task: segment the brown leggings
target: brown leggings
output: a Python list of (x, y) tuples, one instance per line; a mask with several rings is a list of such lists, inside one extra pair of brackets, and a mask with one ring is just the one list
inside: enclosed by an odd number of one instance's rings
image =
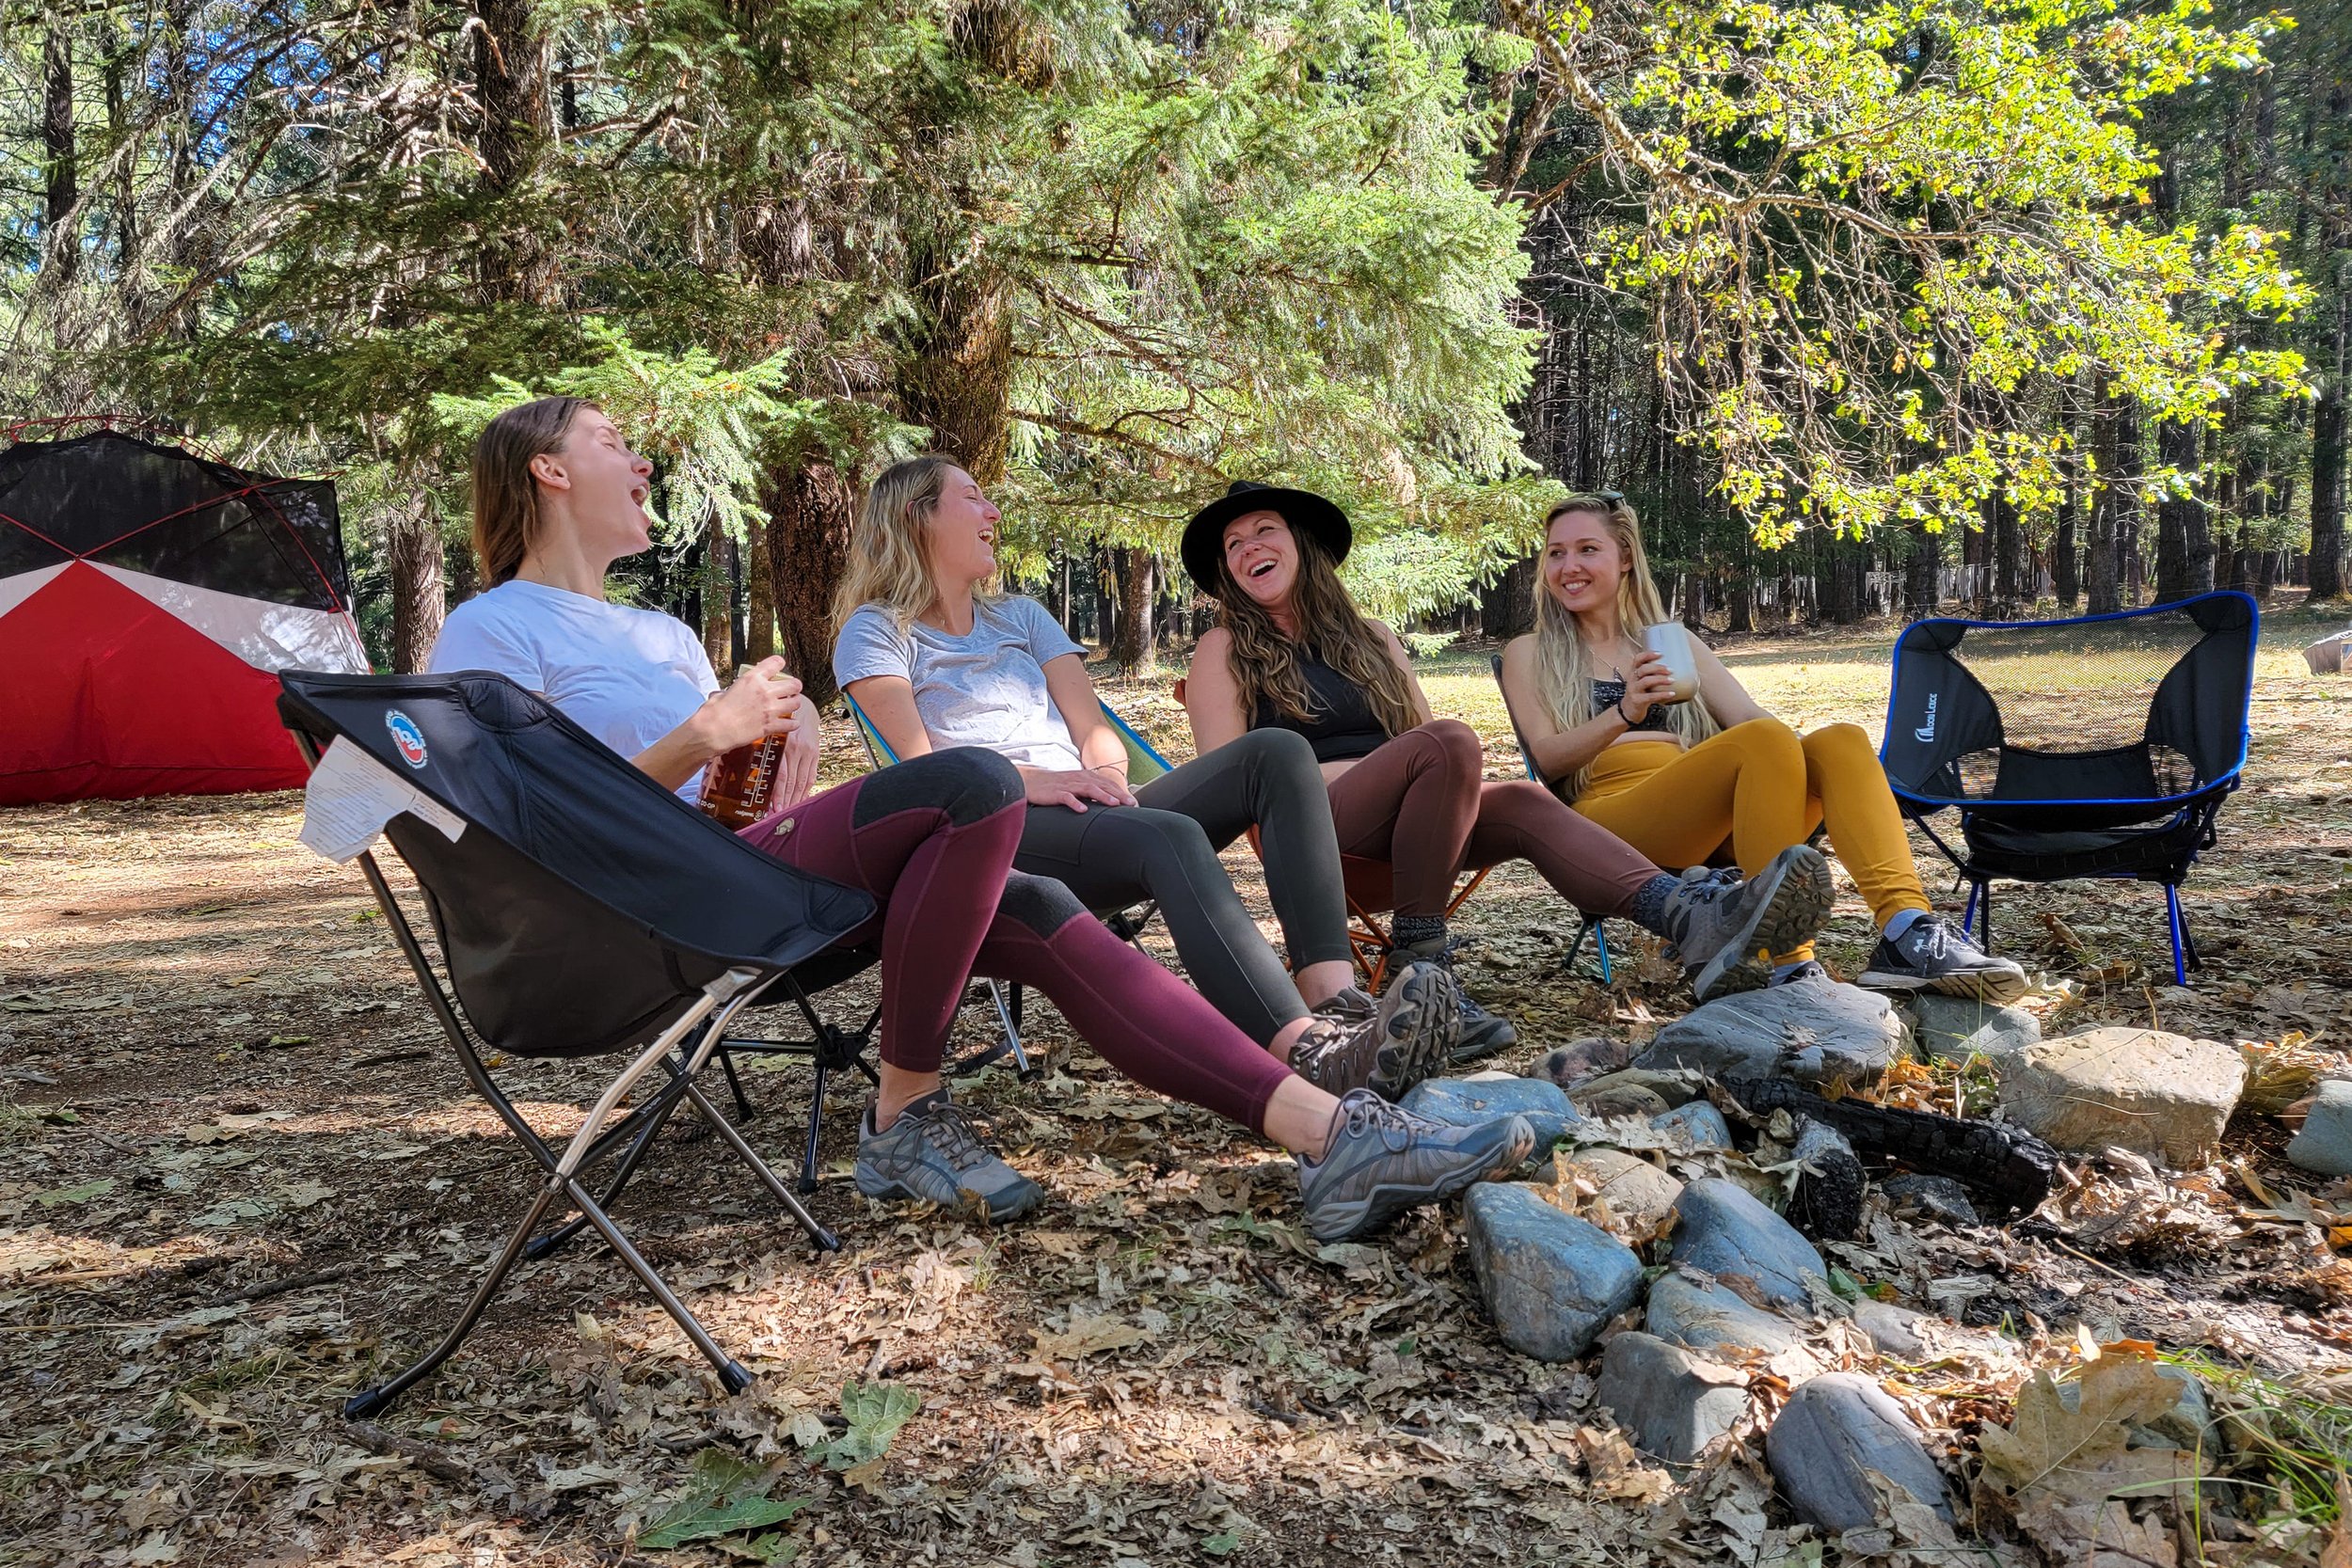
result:
[(1485, 782), (1483, 744), (1471, 727), (1456, 720), (1436, 720), (1391, 739), (1327, 785), (1342, 854), (1391, 863), (1396, 912), (1410, 915), (1443, 915), (1458, 872), (1524, 859), (1568, 902), (1594, 914), (1621, 914), (1660, 870), (1615, 835), (1576, 813), (1534, 781)]

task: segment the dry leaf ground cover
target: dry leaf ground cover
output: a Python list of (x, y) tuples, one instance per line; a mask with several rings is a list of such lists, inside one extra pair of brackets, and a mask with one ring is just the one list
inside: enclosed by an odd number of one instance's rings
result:
[[(519, 1207), (527, 1167), (462, 1083), (356, 875), (298, 846), (298, 797), (76, 804), (0, 814), (0, 1556), (28, 1562), (573, 1564), (743, 1560), (1038, 1564), (1833, 1562), (1872, 1544), (1810, 1542), (1775, 1503), (1754, 1442), (1677, 1478), (1638, 1464), (1594, 1404), (1590, 1368), (1545, 1366), (1505, 1351), (1483, 1319), (1452, 1215), (1420, 1215), (1376, 1245), (1316, 1246), (1299, 1229), (1287, 1162), (1212, 1119), (1120, 1083), (1038, 1006), (1030, 1030), (1054, 1065), (1034, 1086), (997, 1073), (961, 1091), (1053, 1200), (1033, 1221), (1000, 1231), (869, 1206), (848, 1181), (854, 1108), (835, 1101), (817, 1210), (845, 1245), (819, 1256), (703, 1141), (672, 1131), (620, 1217), (758, 1382), (731, 1400), (619, 1264), (591, 1243), (523, 1271), (462, 1354), (371, 1428), (345, 1425), (339, 1402), (437, 1336)], [(2226, 1409), (2305, 1397), (2279, 1442), (2323, 1445), (2303, 1494), (2278, 1498), (2275, 1453), (2212, 1483), (2240, 1514), (2303, 1513), (2266, 1537), (2192, 1507), (2133, 1527), (2219, 1561), (2318, 1560), (2347, 1353), (2346, 1197), (2281, 1164), (2277, 1123), (2249, 1117), (2233, 1129), (2230, 1163), (2183, 1179), (2092, 1162), (2044, 1214), (2001, 1232), (1879, 1223), (1836, 1259), (1861, 1286), (2010, 1335), (1898, 1367), (1832, 1336), (1835, 1356), (1888, 1381), (1997, 1538), (2009, 1514), (2055, 1509), (1985, 1479), (1976, 1433), (2004, 1423), (2032, 1365), (2070, 1366), (2097, 1344), (2135, 1340), (2199, 1358)], [(2004, 893), (2002, 936), (2060, 984), (2035, 1002), (2050, 1033), (2113, 1021), (2268, 1044), (2285, 1088), (2352, 1034), (2352, 681), (2308, 677), (2292, 651), (2322, 624), (2289, 614), (2266, 626), (2249, 778), (2189, 899), (2211, 966), (2192, 992), (2168, 986), (2158, 894), (2130, 885)], [(1657, 959), (1627, 950), (1613, 990), (1562, 967), (1574, 918), (1526, 874), (1506, 869), (1470, 906), (1468, 974), (1481, 995), (1522, 1022), (1516, 1069), (1580, 1035), (1642, 1036), (1687, 1005)], [(1767, 703), (1800, 724), (1882, 721), (1886, 633), (1736, 643), (1726, 656)], [(1497, 778), (1518, 766), (1481, 650), (1436, 660), (1425, 676), (1436, 705), (1479, 724)], [(751, 1076), (755, 1135), (782, 1165), (792, 1156), (805, 1075), (782, 1064)], [(578, 1119), (597, 1067), (522, 1069), (522, 1099), (549, 1128)], [(1110, 686), (1114, 703), (1180, 756), (1189, 750), (1165, 679)], [(1981, 1103), (1981, 1080), (1922, 1071), (1899, 1090), (1919, 1103)], [(1867, 943), (1850, 887), (1825, 957), (1851, 974)], [(831, 747), (835, 777), (861, 766), (846, 726)], [(1240, 849), (1228, 862), (1256, 900), (1256, 864)]]

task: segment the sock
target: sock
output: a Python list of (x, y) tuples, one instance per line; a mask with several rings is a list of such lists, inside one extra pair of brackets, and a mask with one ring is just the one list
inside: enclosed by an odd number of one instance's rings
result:
[(1915, 910), (1905, 910), (1899, 912), (1886, 923), (1882, 931), (1883, 938), (1891, 942), (1899, 941), (1911, 926), (1929, 911)]
[(1777, 985), (1785, 982), (1798, 970), (1814, 961), (1810, 959), (1798, 959), (1773, 964), (1768, 984)]
[(1659, 935), (1667, 935), (1663, 924), (1668, 898), (1681, 884), (1681, 879), (1662, 872), (1655, 876), (1635, 894), (1627, 911), (1628, 915), (1644, 928)]
[(1398, 948), (1420, 947), (1432, 942), (1442, 943), (1448, 932), (1447, 923), (1443, 916), (1397, 913), (1392, 916), (1391, 926), (1391, 941)]

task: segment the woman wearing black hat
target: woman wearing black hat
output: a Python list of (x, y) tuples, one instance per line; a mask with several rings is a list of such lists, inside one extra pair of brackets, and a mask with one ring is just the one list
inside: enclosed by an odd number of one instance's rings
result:
[[(1326, 779), (1342, 853), (1391, 863), (1396, 906), (1391, 931), (1398, 958), (1449, 961), (1445, 910), (1458, 871), (1524, 858), (1579, 909), (1629, 918), (1674, 942), (1702, 999), (1751, 978), (1755, 957), (1800, 928), (1809, 935), (1828, 913), (1828, 876), (1819, 853), (1800, 845), (1745, 884), (1718, 878), (1670, 876), (1531, 781), (1484, 782), (1483, 747), (1474, 731), (1456, 720), (1436, 720), (1393, 631), (1359, 612), (1336, 573), (1353, 536), (1342, 509), (1313, 493), (1238, 483), (1186, 525), (1182, 550), (1189, 573), (1220, 601), (1220, 624), (1200, 639), (1184, 694), (1201, 755), (1268, 731), (1293, 730), (1310, 740)], [(1464, 1056), (1509, 1044), (1511, 1027), (1463, 997)]]
[[(853, 527), (848, 569), (838, 600), (834, 675), (901, 759), (954, 746), (980, 746), (1007, 756), (1020, 768), (1028, 807), (1014, 867), (1062, 882), (1088, 907), (1101, 911), (1155, 899), (1193, 984), (1220, 1013), (1303, 1077), (1336, 1095), (1361, 1087), (1391, 1101), (1448, 1063), (1459, 1030), (1451, 976), (1438, 964), (1406, 965), (1377, 1003), (1354, 988), (1342, 876), (1327, 798), (1309, 746), (1294, 735), (1269, 734), (1130, 789), (1123, 746), (1102, 714), (1078, 647), (1036, 600), (991, 593), (999, 514), (959, 464), (936, 454), (898, 463), (875, 478)], [(1253, 828), (1259, 829), (1271, 900), (1297, 973), (1288, 974), (1242, 903), (1216, 853)]]

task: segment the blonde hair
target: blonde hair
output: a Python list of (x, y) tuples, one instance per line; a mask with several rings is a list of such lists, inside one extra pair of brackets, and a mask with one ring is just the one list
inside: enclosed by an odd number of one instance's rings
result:
[[(1593, 719), (1591, 685), (1597, 671), (1573, 613), (1561, 605), (1539, 569), (1534, 593), (1537, 686), (1549, 718), (1563, 732)], [(1616, 611), (1623, 634), (1638, 639), (1647, 628), (1669, 619), (1650, 571), (1636, 514), (1621, 498), (1577, 494), (1556, 504), (1543, 519), (1547, 542), (1550, 526), (1563, 515), (1584, 515), (1600, 517), (1629, 566), (1617, 586)], [(1665, 708), (1668, 727), (1688, 747), (1717, 734), (1721, 727), (1699, 695)], [(1586, 764), (1570, 780), (1566, 799), (1574, 801), (1590, 784), (1591, 764)]]
[(835, 634), (850, 615), (870, 605), (886, 611), (900, 631), (933, 604), (938, 594), (929, 558), (927, 525), (942, 499), (950, 474), (963, 471), (961, 461), (950, 454), (932, 452), (896, 462), (874, 478), (852, 525), (847, 566), (833, 607)]
[(487, 582), (493, 587), (514, 578), (530, 548), (538, 542), (541, 526), (539, 487), (530, 467), (532, 457), (564, 450), (574, 417), (588, 400), (567, 396), (550, 396), (507, 409), (491, 420), (478, 437), (471, 458), (472, 544)]
[(1290, 605), (1297, 635), (1283, 632), (1268, 610), (1240, 588), (1221, 552), (1213, 591), (1219, 603), (1219, 623), (1232, 639), (1231, 657), (1244, 711), (1252, 721), (1263, 703), (1302, 724), (1312, 721), (1312, 699), (1300, 666), (1300, 652), (1310, 652), (1364, 692), (1375, 716), (1391, 737), (1419, 724), (1407, 681), (1385, 641), (1359, 611), (1324, 547), (1309, 531), (1292, 529), (1299, 563)]

